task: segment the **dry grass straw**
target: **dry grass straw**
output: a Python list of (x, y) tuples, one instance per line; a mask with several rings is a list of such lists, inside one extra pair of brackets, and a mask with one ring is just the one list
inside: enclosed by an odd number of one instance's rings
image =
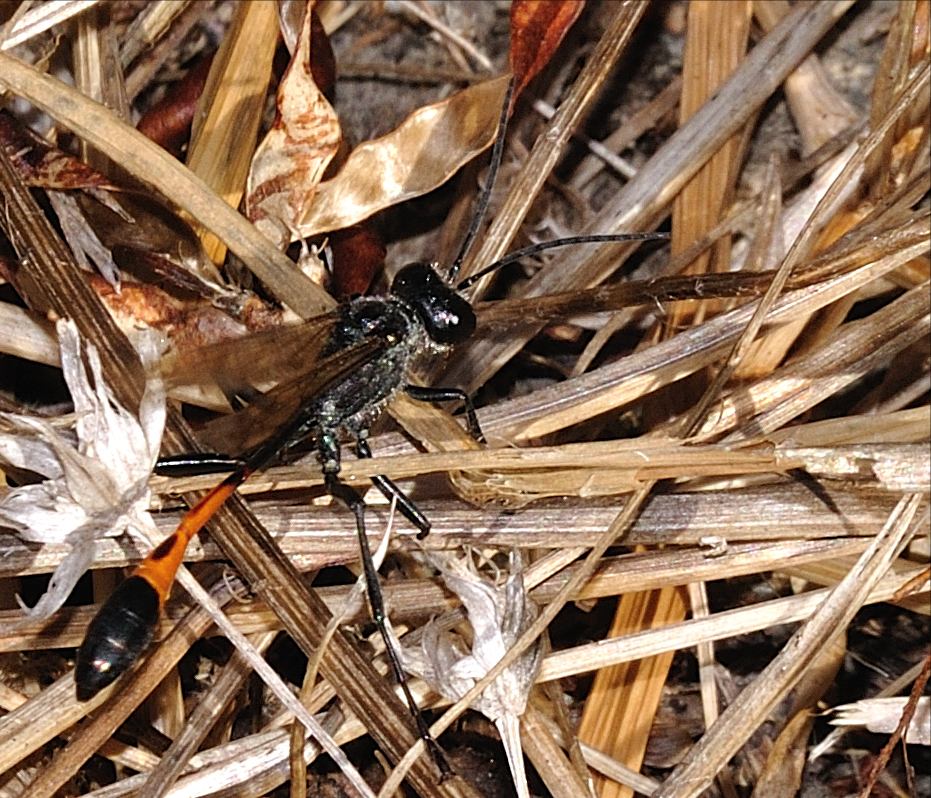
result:
[[(272, 62), (278, 37), (278, 17), (274, 5), (265, 3), (244, 3), (236, 5), (230, 28), (214, 59), (204, 91), (199, 100), (186, 162), (189, 169), (232, 207), (237, 208), (242, 197), (265, 104), (266, 93), (272, 74)], [(227, 246), (213, 232), (201, 231), (201, 238), (206, 253), (216, 264), (223, 264)]]
[[(578, 729), (579, 739), (639, 772), (672, 659), (671, 653), (600, 670), (596, 676)], [(746, 1), (727, 5), (699, 0), (689, 6), (683, 66), (683, 84), (679, 107), (679, 124), (685, 124), (729, 77), (743, 59), (748, 42), (752, 3)], [(672, 256), (678, 255), (719, 223), (722, 212), (733, 200), (738, 168), (751, 126), (749, 119), (745, 127), (724, 142), (675, 198), (672, 205)], [(649, 593), (622, 595), (608, 636), (617, 637), (676, 623), (684, 618), (688, 608), (683, 590), (672, 587)], [(722, 236), (713, 247), (684, 268), (687, 275), (718, 271), (730, 261), (730, 236)], [(664, 339), (689, 323), (700, 324), (706, 313), (714, 310), (706, 302), (696, 308), (679, 305), (673, 308), (657, 330)], [(717, 705), (717, 694), (707, 664), (713, 663), (713, 652), (708, 644), (699, 648), (701, 688), (712, 696), (706, 699), (706, 724), (713, 721)], [(598, 776), (594, 781), (595, 791), (603, 798), (632, 798), (633, 789)], [(692, 611), (697, 617), (704, 605), (701, 585), (689, 584)]]
[[(479, 448), (448, 414), (400, 400), (391, 411), (426, 454), (393, 432), (373, 438), (374, 460), (345, 462), (344, 477), (361, 485), (374, 474), (418, 481), (434, 531), (421, 545), (402, 533), (394, 549), (505, 551), (515, 545), (538, 553), (525, 578), (542, 614), (486, 679), (436, 722), (437, 734), (462, 713), (479, 690), (545, 630), (566, 603), (621, 596), (609, 639), (548, 653), (528, 711), (522, 719), (523, 748), (554, 796), (619, 796), (649, 790), (663, 797), (695, 795), (716, 780), (724, 795), (734, 790), (728, 763), (797, 683), (805, 686), (797, 714), (818, 700), (844, 647), (839, 635), (864, 603), (888, 601), (926, 613), (928, 586), (923, 566), (900, 554), (910, 537), (927, 534), (929, 410), (913, 404), (928, 392), (928, 362), (920, 346), (929, 333), (928, 139), (927, 35), (917, 23), (928, 4), (904, 2), (894, 9), (868, 119), (835, 91), (813, 48), (852, 4), (694, 3), (690, 6), (679, 127), (590, 221), (586, 232), (645, 231), (672, 215), (673, 257), (667, 273), (751, 271), (763, 278), (738, 299), (680, 303), (654, 313), (656, 295), (634, 294), (641, 306), (618, 314), (603, 330), (627, 331), (652, 315), (664, 328), (648, 345), (597, 364), (612, 335), (597, 332), (568, 380), (490, 404), (479, 417), (493, 448)], [(218, 621), (199, 606), (162, 620), (157, 650), (117, 690), (79, 705), (69, 673), (29, 697), (0, 685), (0, 769), (29, 784), (29, 795), (52, 795), (95, 751), (142, 774), (121, 779), (94, 795), (199, 795), (222, 788), (244, 796), (272, 790), (320, 752), (287, 728), (294, 716), (283, 710), (255, 734), (230, 742), (209, 731), (228, 717), (252, 666), (239, 652), (192, 707), (185, 706), (173, 673), (179, 658)], [(195, 9), (167, 1), (145, 10), (118, 44), (96, 9), (79, 21), (75, 52), (85, 75), (73, 90), (11, 56), (0, 53), (0, 84), (42, 109), (121, 170), (158, 191), (202, 227), (218, 262), (227, 246), (300, 316), (330, 304), (234, 210), (253, 139), (225, 123), (230, 108), (249, 102), (248, 125), (258, 126), (266, 61), (238, 56), (236, 35), (214, 63), (203, 122), (185, 169), (88, 97), (135, 97), (155, 67), (140, 60), (125, 82), (107, 80), (114, 52), (127, 67), (142, 47), (193, 23)], [(217, 519), (222, 532), (191, 547), (190, 562), (231, 558), (250, 582), (262, 585), (261, 600), (227, 607), (227, 619), (260, 650), (281, 627), (309, 650), (324, 636), (327, 615), (344, 607), (348, 588), (305, 591), (296, 572), (356, 558), (352, 516), (337, 507), (290, 502), (287, 496), (322, 482), (314, 462), (271, 468), (243, 487), (251, 503), (238, 500)], [(346, 702), (321, 720), (338, 743), (371, 733), (398, 766), (381, 793), (392, 794), (407, 770), (420, 795), (469, 794), (466, 787), (433, 783), (406, 723), (370, 659), (338, 634), (322, 656), (322, 680), (302, 691), (303, 712), (320, 712), (337, 692)], [(605, 33), (570, 86), (545, 135), (538, 138), (464, 273), (506, 252), (573, 134), (637, 31), (645, 4), (617, 4)], [(660, 785), (637, 774), (673, 655), (697, 647), (707, 732)], [(734, 200), (757, 114), (782, 86), (801, 139), (807, 183), (773, 160), (753, 197)], [(785, 649), (720, 713), (713, 682), (714, 642), (784, 623), (802, 623)], [(138, 397), (138, 373), (107, 315), (41, 258), (42, 309), (80, 316), (128, 400)], [(518, 290), (535, 297), (595, 285), (617, 270), (635, 248), (614, 246), (563, 252)], [(479, 388), (543, 326), (534, 320), (478, 341), (459, 353), (443, 379)], [(712, 614), (708, 610), (703, 583), (772, 571), (809, 582), (809, 591)], [(0, 610), (0, 651), (33, 651), (78, 645), (93, 610), (69, 607), (49, 622), (8, 629), (18, 613)], [(431, 615), (456, 624), (463, 611), (434, 578), (391, 583), (385, 591), (394, 621), (416, 627)], [(4, 352), (55, 364), (57, 347), (41, 317), (0, 304)], [(559, 679), (598, 670), (576, 740), (551, 715)], [(50, 572), (67, 552), (63, 545), (33, 551), (11, 535), (0, 535), (0, 577)], [(162, 754), (114, 742), (113, 733), (142, 702), (175, 742)], [(632, 440), (591, 441), (578, 431), (632, 408), (656, 418), (651, 430)], [(212, 479), (153, 480), (160, 497), (159, 525), (167, 531), (178, 521), (177, 497), (206, 489)], [(672, 86), (606, 140), (615, 146), (649, 129), (674, 103), (680, 88)], [(30, 207), (7, 205), (20, 242), (69, 261), (56, 237), (29, 224)], [(136, 543), (103, 540), (95, 569), (129, 566), (145, 554)], [(808, 728), (796, 718), (775, 750), (799, 764)], [(66, 741), (35, 779), (24, 760), (57, 736)], [(268, 55), (275, 27), (264, 4), (243, 4), (234, 12), (243, 32), (250, 14), (264, 14)], [(31, 11), (12, 19), (3, 48), (43, 23)], [(193, 444), (178, 416), (171, 419), (167, 445), (178, 451)], [(485, 507), (470, 507), (424, 476), (448, 473), (457, 493)], [(809, 424), (805, 415), (849, 396), (856, 402)], [(598, 176), (590, 155), (574, 177), (578, 191)], [(767, 35), (747, 45), (750, 13)], [(370, 509), (373, 531), (387, 514), (384, 504)], [(848, 312), (866, 299), (872, 304), (854, 320)], [(80, 13), (83, 4), (63, 3), (59, 13)], [(419, 683), (418, 697), (442, 705)], [(225, 169), (229, 151), (240, 168)], [(608, 552), (622, 542), (631, 553)]]

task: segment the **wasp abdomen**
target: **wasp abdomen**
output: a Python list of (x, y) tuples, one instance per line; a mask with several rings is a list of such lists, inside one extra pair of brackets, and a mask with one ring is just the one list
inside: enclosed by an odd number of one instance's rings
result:
[(119, 677), (140, 657), (152, 640), (159, 614), (160, 604), (158, 593), (148, 580), (140, 576), (131, 576), (119, 585), (91, 622), (84, 640), (77, 653), (75, 669), (76, 697), (81, 701), (87, 701)]

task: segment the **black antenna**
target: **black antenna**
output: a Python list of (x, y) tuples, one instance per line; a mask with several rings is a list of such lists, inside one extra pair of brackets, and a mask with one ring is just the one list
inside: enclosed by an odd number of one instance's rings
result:
[(468, 230), (459, 251), (448, 272), (447, 280), (450, 284), (454, 282), (458, 274), (462, 264), (477, 235), (490, 201), (491, 194), (502, 159), (508, 116), (510, 110), (515, 82), (513, 75), (508, 83), (505, 98), (499, 119), (497, 135), (494, 143), (486, 182)]
[(514, 262), (546, 250), (574, 244), (662, 240), (669, 239), (669, 233), (657, 233), (605, 234), (575, 236), (534, 244), (515, 251), (484, 268), (459, 283), (455, 287), (458, 292), (467, 289), (488, 274)]

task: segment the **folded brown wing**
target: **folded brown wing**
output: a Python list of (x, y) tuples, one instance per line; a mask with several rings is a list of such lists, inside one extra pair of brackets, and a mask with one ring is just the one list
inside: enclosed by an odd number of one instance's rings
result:
[[(195, 385), (218, 384), (228, 395), (249, 396), (249, 404), (236, 412), (213, 419), (197, 431), (198, 438), (210, 450), (230, 455), (239, 455), (257, 446), (288, 422), (309, 401), (335, 382), (346, 378), (383, 349), (384, 343), (377, 339), (368, 339), (323, 358), (320, 353), (328, 340), (335, 316), (328, 314), (307, 322), (266, 331), (208, 346), (185, 356), (183, 362), (175, 357), (161, 366), (170, 385)], [(267, 388), (266, 392), (255, 394), (258, 388)]]
[(227, 393), (237, 394), (272, 384), (287, 382), (316, 370), (321, 350), (327, 343), (336, 318), (335, 313), (328, 313), (297, 324), (285, 325), (208, 345), (200, 348), (166, 356), (160, 364), (161, 375), (168, 387), (218, 385)]

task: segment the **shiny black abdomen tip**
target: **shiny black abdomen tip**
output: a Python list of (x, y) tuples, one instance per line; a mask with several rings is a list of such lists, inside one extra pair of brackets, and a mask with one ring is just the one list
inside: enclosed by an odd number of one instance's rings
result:
[(159, 616), (160, 602), (155, 588), (143, 577), (132, 576), (122, 582), (101, 608), (90, 624), (84, 640), (77, 652), (75, 668), (76, 695), (79, 701), (87, 701), (110, 684), (131, 667), (150, 645)]

